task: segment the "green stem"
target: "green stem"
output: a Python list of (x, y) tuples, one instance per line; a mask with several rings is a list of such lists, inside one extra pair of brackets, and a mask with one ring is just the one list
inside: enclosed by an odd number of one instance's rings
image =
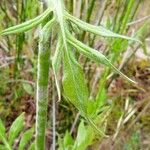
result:
[(45, 150), (45, 132), (47, 120), (47, 114), (48, 96), (48, 87), (49, 75), (50, 57), (50, 40), (49, 42), (50, 35), (50, 31), (54, 21), (54, 19), (53, 19), (45, 25), (42, 30), (40, 37), (39, 45), (38, 64), (37, 83), (37, 99), (36, 122), (36, 135), (35, 142), (36, 140), (35, 149), (38, 150)]

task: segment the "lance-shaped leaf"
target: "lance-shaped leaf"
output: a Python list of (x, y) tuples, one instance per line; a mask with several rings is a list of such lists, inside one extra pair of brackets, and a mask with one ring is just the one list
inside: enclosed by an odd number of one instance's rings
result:
[(10, 145), (12, 145), (15, 139), (22, 130), (24, 126), (24, 113), (22, 113), (13, 123), (11, 126), (9, 131), (9, 135), (8, 140)]
[[(62, 1), (58, 0), (54, 0), (56, 1), (52, 1), (55, 8), (57, 17), (61, 30), (61, 32), (63, 40), (64, 50), (64, 77), (63, 84), (65, 96), (76, 106), (88, 122), (95, 130), (97, 130), (100, 135), (104, 135), (96, 126), (92, 120), (87, 116), (86, 103), (88, 96), (87, 97), (87, 93), (88, 95), (86, 87), (87, 88), (83, 82), (84, 78), (82, 74), (82, 70), (81, 70), (79, 65), (76, 61), (74, 57), (72, 52), (69, 49), (67, 43), (66, 32), (68, 31), (64, 16), (64, 7), (62, 3)], [(82, 86), (81, 84), (82, 81)]]
[(28, 142), (32, 139), (34, 130), (32, 127), (31, 129), (27, 130), (22, 136), (21, 140), (20, 141), (18, 150), (24, 150), (26, 145), (27, 143), (28, 145)]
[[(0, 120), (0, 132), (1, 136), (0, 137), (3, 136), (5, 137), (5, 127), (1, 119)], [(1, 137), (0, 139), (1, 141)]]
[[(11, 150), (11, 148), (7, 140), (6, 140), (5, 127), (1, 119), (0, 119), (0, 141), (2, 141), (4, 145), (2, 145), (0, 146), (0, 149), (7, 149), (7, 150)], [(4, 146), (4, 145), (6, 145)]]
[(133, 83), (137, 83), (136, 82), (132, 80), (125, 75), (114, 66), (103, 54), (94, 49), (89, 47), (76, 39), (70, 34), (66, 37), (68, 37), (68, 42), (72, 45), (77, 48), (78, 51), (82, 53), (87, 57), (97, 62), (105, 65), (112, 68), (119, 74), (129, 81)]
[(109, 37), (120, 38), (128, 40), (130, 40), (138, 42), (142, 44), (141, 41), (140, 41), (137, 39), (129, 37), (115, 33), (101, 26), (98, 26), (92, 25), (81, 20), (73, 16), (66, 12), (65, 13), (65, 17), (75, 24), (79, 26), (82, 30), (87, 31), (100, 36)]
[(77, 107), (82, 114), (86, 113), (85, 101), (88, 99), (88, 95), (86, 87), (84, 84), (84, 79), (83, 75), (82, 70), (79, 65), (76, 61), (73, 54), (68, 47), (67, 42), (66, 35), (67, 25), (65, 22), (63, 14), (64, 14), (64, 6), (62, 2), (63, 1), (57, 0), (53, 1), (52, 1), (55, 8), (57, 17), (60, 27), (63, 41), (64, 49), (64, 74), (63, 83), (64, 93), (67, 98)]
[(66, 53), (64, 53), (64, 57), (63, 74), (63, 88), (65, 97), (78, 108), (80, 112), (84, 115), (86, 114), (86, 105), (88, 98), (88, 91), (87, 86), (86, 86), (84, 77), (83, 72), (81, 67), (75, 59), (75, 58), (72, 51), (70, 49), (69, 52), (69, 57), (67, 57)]
[(28, 150), (35, 150), (35, 142), (34, 142), (29, 146)]
[(44, 19), (49, 15), (52, 10), (51, 8), (48, 8), (46, 11), (37, 17), (35, 18), (30, 20), (18, 25), (12, 27), (8, 27), (10, 28), (3, 30), (1, 33), (0, 31), (0, 35), (4, 35), (13, 34), (19, 33), (27, 31), (40, 24), (41, 24)]
[(88, 146), (92, 144), (94, 137), (94, 133), (92, 129), (92, 128), (85, 126), (84, 122), (83, 121), (82, 119), (78, 127), (78, 129), (77, 135), (74, 145), (74, 149), (83, 150), (87, 149)]

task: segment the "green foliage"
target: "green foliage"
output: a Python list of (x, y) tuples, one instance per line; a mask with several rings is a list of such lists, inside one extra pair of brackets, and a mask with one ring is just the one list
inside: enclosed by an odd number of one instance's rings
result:
[[(4, 145), (0, 145), (0, 148), (5, 150), (7, 149), (8, 150), (12, 150), (16, 139), (18, 138), (24, 128), (24, 123), (25, 117), (23, 112), (19, 117), (17, 117), (15, 121), (12, 124), (8, 132), (8, 136), (7, 136), (4, 124), (3, 124), (1, 119), (0, 121), (0, 141), (3, 142)], [(25, 146), (30, 142), (33, 136), (33, 132), (34, 132), (33, 128), (32, 128), (28, 130), (23, 133), (23, 135), (20, 140), (18, 149), (20, 150), (24, 150)]]
[(109, 68), (113, 68), (116, 72), (123, 76), (124, 78), (133, 83), (137, 83), (136, 82), (132, 80), (125, 75), (116, 68), (104, 55), (94, 49), (91, 48), (85, 45), (81, 42), (72, 37), (70, 38), (69, 36), (70, 41), (69, 42), (84, 54), (84, 55), (97, 62), (105, 65), (109, 67)]
[(30, 129), (24, 132), (24, 134), (23, 134), (19, 144), (19, 148), (17, 149), (21, 150), (25, 150), (24, 149), (26, 145), (27, 143), (28, 145), (28, 142), (32, 139), (34, 131), (33, 128)]
[(35, 142), (33, 143), (29, 146), (29, 150), (35, 150)]
[(58, 150), (66, 150), (73, 149), (74, 141), (74, 140), (68, 131), (65, 133), (63, 140), (62, 138), (61, 140), (60, 136), (58, 142), (59, 146)]
[(12, 144), (13, 144), (15, 139), (22, 130), (24, 126), (24, 113), (22, 114), (15, 120), (11, 126), (9, 131), (9, 135), (8, 140), (10, 145), (12, 146)]
[(139, 40), (132, 38), (126, 36), (120, 35), (109, 30), (101, 26), (98, 27), (87, 23), (82, 21), (83, 20), (77, 19), (79, 18), (74, 17), (66, 12), (65, 14), (67, 19), (68, 19), (72, 22), (80, 27), (81, 29), (97, 35), (107, 37), (121, 38), (123, 39), (136, 41), (142, 44)]
[(48, 16), (51, 11), (51, 9), (47, 9), (44, 13), (39, 16), (24, 23), (17, 25), (13, 27), (11, 27), (2, 31), (1, 33), (0, 31), (0, 35), (5, 35), (12, 34), (21, 33), (29, 30), (40, 24), (41, 24), (42, 21)]
[(77, 150), (84, 150), (90, 145), (91, 145), (94, 138), (94, 134), (92, 129), (88, 127), (85, 126), (83, 121), (81, 121), (78, 128), (78, 131), (76, 139), (74, 146), (74, 149)]
[[(36, 129), (36, 143), (32, 143), (29, 149), (33, 150), (35, 145), (36, 149), (42, 150), (45, 149), (45, 132), (47, 117), (48, 93), (49, 70), (50, 66), (50, 41), (51, 31), (56, 24), (58, 29), (56, 30), (59, 32), (54, 34), (58, 37), (56, 49), (52, 58), (52, 68), (54, 73), (56, 86), (58, 95), (60, 101), (61, 95), (61, 89), (58, 77), (59, 71), (61, 67), (61, 62), (63, 62), (63, 79), (62, 83), (63, 91), (63, 96), (78, 109), (80, 113), (91, 126), (91, 127), (85, 125), (82, 120), (78, 128), (77, 138), (74, 140), (68, 132), (66, 132), (64, 139), (59, 141), (60, 148), (68, 150), (71, 148), (75, 150), (82, 150), (86, 149), (90, 144), (91, 146), (95, 134), (98, 133), (103, 137), (106, 136), (103, 129), (102, 132), (94, 122), (98, 116), (99, 111), (105, 103), (107, 96), (106, 82), (111, 68), (126, 79), (132, 83), (136, 83), (129, 78), (113, 65), (115, 61), (117, 61), (120, 52), (123, 52), (123, 48), (134, 42), (138, 42), (138, 44), (141, 44), (140, 39), (135, 36), (135, 38), (125, 36), (120, 34), (126, 34), (127, 24), (131, 17), (130, 15), (132, 6), (134, 5), (134, 0), (131, 0), (129, 4), (125, 8), (126, 11), (125, 14), (120, 14), (125, 16), (121, 19), (122, 25), (115, 28), (114, 25), (120, 19), (116, 17), (113, 23), (109, 19), (108, 23), (110, 28), (113, 27), (114, 31), (116, 31), (119, 33), (115, 33), (111, 30), (109, 30), (102, 26), (97, 26), (89, 24), (91, 18), (92, 10), (94, 9), (94, 5), (95, 1), (91, 1), (90, 5), (87, 10), (86, 22), (70, 14), (66, 11), (64, 6), (63, 1), (57, 0), (52, 0), (48, 3), (50, 7), (37, 17), (19, 25), (3, 30), (0, 35), (16, 34), (25, 32), (39, 25), (41, 25), (39, 36), (38, 68), (37, 75), (37, 106)], [(89, 97), (90, 94), (88, 89), (87, 82), (85, 79), (83, 70), (75, 55), (76, 51), (80, 54), (82, 54), (87, 57), (91, 60), (98, 63), (105, 65), (107, 67), (101, 80), (100, 85), (96, 99), (92, 101)], [(106, 41), (110, 42), (112, 58), (110, 60), (103, 54), (83, 43), (85, 36), (86, 31), (87, 32), (94, 34), (94, 39), (96, 35), (106, 37)], [(9, 137), (7, 142), (5, 133), (5, 129), (1, 121), (0, 124), (0, 128), (1, 130), (0, 137), (3, 142), (8, 150), (13, 144), (15, 139), (19, 134), (24, 127), (23, 123), (24, 117), (22, 114), (12, 125), (9, 132)], [(25, 132), (20, 140), (19, 149), (22, 150), (25, 146), (32, 138), (33, 131), (32, 129)], [(23, 84), (23, 87), (26, 92), (30, 94), (32, 93), (32, 87), (28, 84)], [(74, 36), (79, 31), (83, 31), (82, 37), (82, 41), (77, 40)], [(84, 3), (82, 3), (81, 12), (84, 10)], [(93, 127), (97, 131), (94, 135)], [(26, 14), (30, 13), (27, 10)], [(80, 30), (77, 31), (78, 26)], [(19, 43), (22, 42), (20, 39)], [(74, 10), (71, 8), (72, 12)], [(72, 0), (72, 4), (74, 3)], [(111, 38), (115, 38), (114, 40)]]
[(69, 134), (71, 133), (66, 132), (64, 137), (63, 139), (59, 139), (59, 150), (71, 150), (69, 149), (76, 150), (84, 150), (88, 148), (88, 146), (90, 146), (93, 142), (94, 137), (95, 139), (95, 135), (92, 128), (87, 126), (85, 126), (84, 122), (82, 119), (78, 127), (77, 136), (74, 140), (71, 135)]
[[(81, 114), (85, 115), (87, 110), (86, 111), (86, 106), (88, 99), (88, 90), (84, 79), (83, 72), (80, 65), (77, 62), (74, 57), (73, 53), (70, 48), (69, 51), (69, 57), (66, 56), (66, 54), (64, 54), (64, 64), (63, 69), (64, 67), (63, 80), (63, 85), (64, 93), (67, 99), (69, 99), (71, 103), (73, 103), (81, 112)], [(69, 91), (71, 92), (68, 92)]]

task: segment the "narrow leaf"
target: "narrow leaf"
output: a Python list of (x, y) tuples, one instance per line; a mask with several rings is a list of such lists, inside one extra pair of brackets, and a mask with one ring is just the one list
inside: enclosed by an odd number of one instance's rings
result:
[[(86, 111), (85, 102), (88, 98), (88, 93), (86, 87), (84, 83), (84, 79), (82, 70), (79, 65), (76, 61), (73, 54), (69, 48), (68, 48), (66, 36), (67, 25), (64, 20), (64, 6), (61, 0), (56, 0), (54, 1), (53, 2), (55, 7), (58, 20), (61, 29), (62, 39), (63, 37), (64, 53), (64, 70), (63, 83), (64, 95), (79, 109), (80, 112), (84, 114)], [(68, 92), (69, 91), (71, 92)]]
[(80, 124), (79, 124), (77, 136), (74, 147), (75, 149), (82, 150), (86, 149), (88, 145), (87, 146), (86, 140), (87, 136), (86, 138), (87, 134), (87, 131), (84, 125), (84, 123), (82, 120)]
[(128, 40), (130, 40), (138, 42), (142, 44), (141, 41), (140, 41), (137, 39), (129, 37), (115, 33), (101, 26), (95, 26), (85, 22), (73, 16), (66, 12), (65, 13), (65, 17), (75, 24), (79, 26), (81, 29), (92, 33), (100, 36), (109, 37), (120, 38)]
[(8, 140), (10, 145), (12, 145), (15, 139), (22, 130), (24, 126), (24, 113), (22, 113), (13, 123), (11, 126), (9, 131), (9, 135)]
[(70, 34), (69, 34), (68, 38), (68, 42), (72, 45), (77, 48), (78, 51), (82, 53), (87, 57), (97, 62), (105, 65), (112, 68), (113, 69), (119, 74), (129, 81), (133, 83), (137, 83), (136, 82), (132, 80), (125, 75), (114, 66), (103, 54), (94, 49), (89, 47), (76, 39)]
[(27, 130), (23, 135), (20, 141), (19, 145), (19, 149), (17, 150), (24, 150), (26, 145), (31, 139), (33, 137), (33, 133), (34, 131), (32, 127), (31, 129)]
[(79, 110), (82, 114), (86, 113), (86, 103), (88, 99), (88, 91), (87, 87), (85, 83), (83, 72), (80, 65), (78, 63), (75, 59), (75, 57), (72, 51), (69, 50), (69, 59), (66, 55), (66, 53), (64, 53), (64, 58), (63, 75), (63, 84), (64, 94), (66, 98), (70, 100), (70, 102), (74, 104)]
[(37, 17), (21, 24), (11, 27), (10, 27), (7, 29), (3, 30), (0, 34), (0, 35), (4, 35), (13, 34), (24, 32), (29, 30), (38, 25), (49, 15), (52, 10), (51, 9), (47, 9), (44, 13)]
[[(0, 141), (2, 141), (4, 145), (2, 145), (0, 146), (0, 149), (5, 150), (5, 149), (11, 150), (9, 143), (8, 143), (8, 141), (6, 140), (6, 135), (5, 135), (5, 127), (2, 121), (0, 118)], [(5, 146), (4, 146), (5, 145)]]
[[(0, 132), (1, 136), (4, 136), (5, 138), (5, 127), (1, 119), (0, 120)], [(0, 139), (1, 139), (1, 138), (0, 137)]]
[(72, 52), (68, 47), (66, 35), (67, 30), (68, 31), (64, 16), (64, 6), (61, 0), (56, 0), (54, 1), (53, 1), (57, 16), (60, 27), (63, 40), (64, 48), (64, 74), (63, 81), (64, 95), (78, 108), (81, 113), (85, 118), (99, 133), (104, 135), (96, 126), (92, 121), (90, 118), (88, 118), (86, 111), (86, 102), (88, 99), (88, 94), (87, 87), (84, 82), (84, 78), (83, 75), (82, 70), (79, 65), (76, 61), (74, 57)]
[(87, 147), (91, 145), (95, 136), (95, 133), (94, 133), (92, 128), (89, 126), (85, 126), (84, 122), (83, 121), (82, 119), (79, 125), (77, 133), (77, 137), (74, 144), (74, 149), (80, 150), (84, 150), (88, 148)]
[(27, 150), (35, 150), (35, 142), (33, 142), (29, 147), (29, 149)]
[(64, 147), (67, 148), (72, 146), (74, 142), (73, 138), (72, 137), (68, 131), (65, 133), (64, 140)]

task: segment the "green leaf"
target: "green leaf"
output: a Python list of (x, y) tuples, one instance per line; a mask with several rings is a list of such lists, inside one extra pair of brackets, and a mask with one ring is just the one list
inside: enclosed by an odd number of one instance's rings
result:
[(105, 65), (115, 70), (116, 72), (129, 81), (135, 84), (136, 84), (136, 82), (132, 80), (125, 75), (114, 66), (103, 54), (94, 49), (89, 47), (76, 39), (70, 34), (68, 36), (68, 41), (72, 46), (76, 47), (78, 51), (84, 54), (84, 55), (92, 60), (94, 60), (94, 61)]
[(64, 145), (65, 149), (66, 149), (70, 150), (68, 149), (73, 146), (74, 141), (72, 137), (68, 131), (65, 133), (64, 140)]
[(1, 119), (0, 120), (0, 134), (1, 134), (0, 139), (1, 141), (1, 136), (5, 137), (5, 127)]
[(63, 84), (64, 94), (66, 97), (66, 98), (70, 100), (70, 102), (74, 104), (79, 110), (83, 114), (87, 113), (86, 112), (86, 108), (85, 105), (88, 98), (88, 92), (86, 84), (85, 86), (84, 78), (82, 70), (80, 66), (75, 59), (73, 54), (69, 48), (68, 49), (67, 41), (66, 37), (67, 25), (64, 18), (64, 6), (63, 2), (59, 0), (54, 0), (56, 1), (52, 1), (54, 6), (56, 10), (56, 13), (59, 24), (60, 25), (63, 42), (64, 48), (64, 67), (63, 74), (64, 72), (63, 80)]
[(86, 131), (87, 132), (85, 128), (84, 123), (82, 120), (80, 124), (79, 124), (77, 136), (75, 143), (75, 145), (76, 149), (81, 150), (82, 150), (86, 149), (86, 145), (87, 146), (85, 142), (86, 140), (86, 133), (87, 135)]
[(35, 150), (35, 142), (33, 142), (30, 146), (28, 150)]
[[(6, 150), (7, 149), (7, 150), (11, 150), (10, 146), (7, 140), (6, 140), (6, 135), (5, 135), (5, 127), (1, 119), (0, 119), (0, 142), (2, 141), (4, 145), (0, 145), (0, 150)], [(5, 145), (5, 146), (4, 146)]]
[(141, 41), (140, 41), (137, 39), (129, 37), (115, 33), (101, 26), (95, 26), (85, 22), (73, 16), (66, 12), (65, 13), (65, 17), (75, 24), (79, 26), (80, 28), (84, 30), (100, 36), (109, 37), (120, 38), (128, 40), (130, 40), (138, 42), (142, 44)]
[(74, 57), (72, 52), (68, 47), (66, 35), (66, 33), (68, 30), (67, 25), (65, 21), (64, 14), (64, 6), (62, 2), (63, 1), (57, 0), (53, 1), (52, 1), (55, 8), (56, 13), (57, 17), (61, 29), (62, 39), (63, 37), (64, 53), (64, 69), (63, 84), (64, 94), (66, 98), (70, 100), (70, 102), (74, 104), (78, 109), (81, 113), (91, 125), (96, 130), (97, 130), (99, 134), (105, 136), (103, 132), (99, 130), (91, 119), (87, 116), (86, 103), (88, 99), (88, 95), (89, 96), (86, 84), (85, 84), (82, 70), (77, 62)]
[(107, 96), (106, 94), (106, 90), (105, 87), (102, 87), (102, 88), (98, 94), (96, 98), (97, 106), (99, 108), (105, 104)]
[(97, 110), (96, 105), (96, 104), (94, 100), (89, 100), (87, 104), (87, 114), (90, 118), (94, 118), (96, 114), (96, 108)]
[(31, 95), (32, 93), (33, 95), (33, 89), (31, 85), (27, 83), (23, 83), (23, 87), (26, 92)]
[(23, 113), (18, 117), (17, 118), (12, 124), (9, 131), (9, 135), (8, 140), (10, 145), (13, 145), (13, 143), (15, 139), (22, 130), (24, 126), (24, 121), (25, 117), (24, 119), (24, 113)]
[(40, 22), (41, 24), (43, 20), (49, 15), (52, 10), (49, 8), (44, 12), (44, 13), (35, 18), (21, 24), (11, 27), (8, 27), (10, 28), (3, 30), (4, 31), (0, 32), (0, 35), (4, 35), (13, 34), (19, 33), (27, 31), (40, 24)]
[(94, 133), (92, 129), (90, 128), (85, 127), (83, 120), (82, 120), (79, 125), (77, 135), (76, 141), (75, 139), (74, 149), (79, 150), (85, 150), (90, 144), (91, 146), (94, 137), (93, 133)]
[(7, 149), (4, 145), (0, 145), (0, 150), (6, 150)]
[(88, 98), (89, 96), (87, 87), (84, 80), (83, 72), (80, 66), (76, 60), (75, 59), (72, 51), (69, 51), (69, 59), (66, 55), (66, 53), (64, 53), (64, 57), (63, 76), (63, 83), (64, 95), (70, 102), (76, 106), (76, 108), (80, 111), (81, 115), (83, 115), (88, 122), (98, 133), (99, 134), (103, 136), (107, 136), (99, 129), (98, 129), (94, 122), (90, 119), (87, 113), (87, 108)]
[(70, 102), (74, 104), (79, 110), (82, 114), (85, 114), (86, 112), (86, 104), (88, 100), (88, 96), (89, 96), (87, 87), (85, 81), (82, 69), (81, 67), (76, 60), (74, 55), (72, 51), (70, 49), (68, 52), (69, 56), (68, 58), (66, 53), (64, 53), (64, 58), (63, 75), (63, 88), (65, 97), (70, 100)]
[(27, 130), (23, 135), (20, 141), (19, 145), (19, 149), (17, 150), (24, 150), (27, 143), (32, 139), (34, 130), (32, 127), (31, 129)]

